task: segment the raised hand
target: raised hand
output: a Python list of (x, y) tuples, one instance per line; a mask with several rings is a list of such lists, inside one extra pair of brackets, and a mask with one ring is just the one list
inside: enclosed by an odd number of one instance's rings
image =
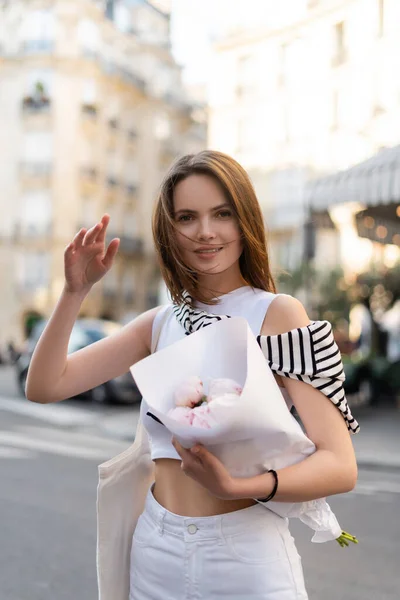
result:
[(120, 241), (118, 238), (114, 238), (109, 244), (107, 250), (105, 247), (106, 230), (110, 220), (110, 215), (106, 214), (102, 217), (101, 221), (88, 230), (84, 228), (77, 233), (72, 241), (66, 248), (64, 254), (65, 286), (67, 291), (75, 293), (87, 291), (109, 271), (117, 253)]

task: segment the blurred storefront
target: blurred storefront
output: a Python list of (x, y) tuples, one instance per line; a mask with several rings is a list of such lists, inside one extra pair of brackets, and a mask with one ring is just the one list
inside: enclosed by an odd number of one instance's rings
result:
[[(346, 170), (308, 182), (305, 195), (310, 214), (311, 222), (315, 224), (316, 228), (323, 229), (328, 226), (336, 232), (339, 242), (341, 262), (349, 275), (358, 272), (372, 262), (379, 262), (392, 267), (400, 258), (400, 146), (383, 149), (372, 157)], [(315, 257), (317, 263), (319, 258), (317, 253)]]

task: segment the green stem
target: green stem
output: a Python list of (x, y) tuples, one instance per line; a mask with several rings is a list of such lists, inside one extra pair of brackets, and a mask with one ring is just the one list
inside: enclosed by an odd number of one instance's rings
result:
[(357, 544), (359, 543), (357, 538), (349, 533), (345, 531), (342, 531), (342, 535), (335, 539), (339, 544), (342, 547), (348, 547), (350, 542)]

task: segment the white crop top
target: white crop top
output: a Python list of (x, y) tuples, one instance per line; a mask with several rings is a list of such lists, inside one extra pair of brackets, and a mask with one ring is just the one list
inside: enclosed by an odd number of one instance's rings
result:
[[(255, 336), (259, 335), (267, 311), (276, 294), (248, 286), (244, 286), (219, 297), (219, 304), (211, 306), (196, 301), (196, 307), (214, 314), (237, 316), (244, 317), (247, 321)], [(156, 421), (151, 417), (147, 415), (148, 406), (146, 401), (143, 397), (140, 409), (140, 415), (143, 426), (148, 433), (152, 460), (163, 458), (182, 460), (171, 443), (172, 437), (166, 427)], [(185, 330), (177, 320), (173, 311), (169, 310), (159, 336), (157, 349), (161, 349), (186, 337)], [(162, 307), (156, 315), (153, 324), (153, 337), (158, 329), (158, 325), (165, 314), (166, 310), (170, 309), (172, 305), (168, 304)], [(289, 408), (292, 404), (285, 388), (280, 388)]]

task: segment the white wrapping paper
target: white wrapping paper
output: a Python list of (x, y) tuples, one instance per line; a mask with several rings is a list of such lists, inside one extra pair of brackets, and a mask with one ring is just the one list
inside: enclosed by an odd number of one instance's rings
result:
[[(186, 449), (200, 442), (220, 459), (234, 477), (248, 477), (263, 473), (269, 469), (278, 469), (300, 462), (316, 450), (315, 446), (289, 411), (281, 392), (251, 329), (244, 318), (233, 317), (204, 328), (163, 349), (132, 366), (130, 370), (151, 412), (176, 438)], [(203, 380), (206, 394), (209, 378), (230, 378), (238, 382), (244, 390), (235, 404), (230, 403), (229, 410), (221, 411), (221, 422), (210, 430), (182, 424), (167, 416), (167, 412), (175, 406), (173, 392), (182, 381), (193, 375), (197, 375)], [(267, 507), (283, 517), (297, 517), (314, 530), (313, 542), (323, 542), (340, 537), (341, 528), (325, 499), (301, 503), (269, 502)]]

